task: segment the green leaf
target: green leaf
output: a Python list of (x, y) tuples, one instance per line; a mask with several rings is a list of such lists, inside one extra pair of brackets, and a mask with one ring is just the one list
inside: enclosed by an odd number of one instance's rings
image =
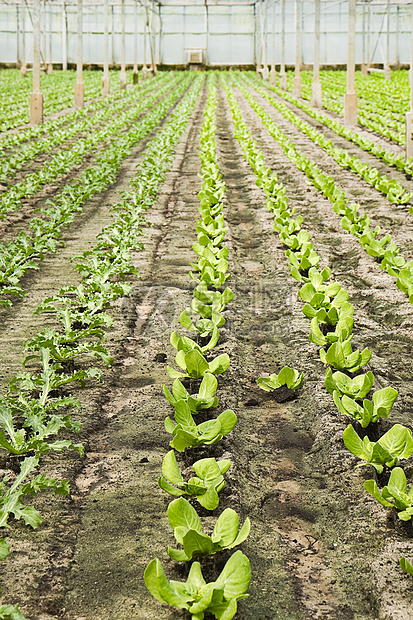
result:
[(208, 363), (202, 354), (198, 350), (194, 349), (185, 354), (185, 364), (188, 375), (193, 378), (201, 378), (209, 369)]
[(209, 363), (209, 372), (215, 374), (220, 374), (226, 371), (230, 364), (230, 360), (228, 354), (221, 354)]
[(202, 525), (199, 517), (195, 510), (188, 501), (183, 498), (181, 498), (172, 501), (169, 505), (167, 511), (167, 517), (172, 528), (181, 527), (194, 530), (198, 532), (202, 532)]
[(369, 493), (381, 504), (386, 507), (393, 507), (392, 503), (383, 498), (379, 490), (375, 481), (373, 480), (369, 480), (364, 482), (364, 486), (365, 490)]
[(251, 572), (250, 563), (247, 557), (240, 551), (236, 551), (228, 560), (223, 570), (217, 579), (217, 583), (224, 583), (224, 595), (227, 600), (234, 599), (244, 594), (248, 589), (251, 577)]
[(220, 516), (217, 521), (212, 534), (212, 540), (220, 544), (221, 547), (228, 547), (233, 543), (237, 536), (239, 528), (239, 518), (237, 513), (230, 508), (226, 508)]
[(364, 460), (368, 461), (370, 457), (370, 452), (364, 443), (360, 438), (354, 429), (352, 425), (348, 425), (343, 434), (343, 439), (346, 446), (349, 451), (356, 456)]
[(216, 458), (206, 458), (198, 461), (193, 464), (193, 468), (199, 478), (200, 478), (204, 481), (206, 486), (210, 486), (217, 477), (221, 476), (221, 471), (215, 459)]
[(404, 557), (403, 556), (400, 560), (400, 566), (402, 569), (403, 570), (407, 572), (411, 575), (413, 576), (413, 565)]
[(165, 456), (163, 460), (162, 467), (162, 472), (163, 476), (173, 484), (182, 485), (184, 481), (177, 463), (174, 451), (170, 450)]
[(152, 560), (145, 570), (144, 575), (144, 579), (146, 587), (155, 599), (173, 606), (181, 608), (188, 609), (187, 603), (193, 600), (193, 597), (189, 594), (185, 596), (177, 592), (175, 588), (169, 583), (166, 577), (161, 564), (157, 558)]
[(393, 455), (399, 459), (405, 459), (410, 457), (413, 453), (413, 443), (412, 432), (407, 428), (400, 424), (396, 424), (379, 439), (378, 443), (392, 455)]
[(374, 392), (372, 399), (375, 411), (378, 417), (385, 417), (389, 414), (398, 395), (398, 391), (391, 387), (387, 387)]
[(210, 537), (197, 531), (190, 530), (184, 535), (182, 544), (183, 544), (185, 554), (187, 555), (188, 559), (192, 559), (193, 557), (200, 556), (211, 555), (215, 551), (213, 543)]
[(227, 435), (234, 428), (237, 421), (237, 417), (232, 410), (226, 410), (220, 414), (217, 419), (221, 425), (221, 431), (222, 435)]
[(3, 560), (9, 555), (10, 551), (7, 541), (7, 538), (2, 538), (4, 539), (0, 539), (0, 560)]
[(168, 482), (162, 477), (159, 477), (158, 481), (158, 485), (165, 491), (171, 495), (180, 497), (181, 496), (185, 493), (183, 490), (179, 489), (172, 485)]
[(198, 396), (199, 399), (208, 399), (208, 400), (213, 398), (216, 392), (218, 386), (218, 382), (214, 374), (206, 373), (203, 378), (199, 389)]

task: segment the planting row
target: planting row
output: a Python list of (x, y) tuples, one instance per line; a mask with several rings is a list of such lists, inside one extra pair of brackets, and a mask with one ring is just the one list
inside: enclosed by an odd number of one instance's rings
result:
[[(362, 460), (362, 465), (372, 465), (378, 474), (393, 468), (387, 483), (381, 476), (382, 490), (378, 489), (377, 478), (364, 483), (365, 489), (382, 504), (396, 509), (400, 520), (410, 520), (413, 515), (413, 490), (407, 491), (406, 477), (402, 468), (398, 467), (399, 461), (413, 456), (413, 441), (411, 429), (395, 423), (386, 433), (374, 441), (370, 438), (380, 432), (373, 427), (382, 418), (386, 418), (391, 411), (398, 394), (394, 388), (388, 387), (373, 391), (374, 375), (371, 371), (359, 373), (370, 361), (371, 353), (367, 348), (362, 351), (352, 349), (354, 307), (348, 302), (349, 294), (332, 278), (329, 268), (320, 269), (320, 259), (311, 243), (309, 233), (302, 227), (303, 219), (300, 215), (294, 217), (294, 210), (288, 207), (285, 189), (273, 171), (265, 165), (264, 158), (242, 118), (241, 112), (227, 81), (224, 77), (222, 82), (227, 94), (236, 129), (236, 137), (242, 148), (244, 155), (257, 177), (256, 184), (262, 188), (267, 197), (266, 206), (274, 217), (274, 229), (287, 249), (285, 253), (290, 265), (291, 274), (302, 285), (298, 295), (305, 303), (302, 309), (305, 316), (311, 319), (310, 341), (319, 346), (319, 357), (327, 367), (325, 378), (325, 387), (332, 396), (339, 412), (354, 420), (343, 433), (343, 441), (349, 451)], [(401, 568), (413, 574), (413, 568), (405, 558), (400, 558)], [(291, 375), (291, 387), (299, 387), (299, 377)]]
[[(21, 502), (22, 498), (44, 489), (52, 489), (59, 494), (65, 495), (69, 492), (68, 481), (59, 482), (42, 474), (31, 476), (38, 466), (42, 453), (71, 448), (83, 453), (83, 446), (67, 440), (56, 440), (55, 435), (64, 428), (77, 433), (81, 425), (67, 412), (80, 406), (79, 400), (67, 392), (67, 386), (83, 385), (90, 380), (101, 380), (101, 372), (96, 367), (88, 367), (87, 358), (93, 358), (108, 365), (113, 361), (104, 343), (105, 330), (112, 324), (112, 319), (106, 311), (112, 301), (130, 293), (132, 286), (122, 281), (128, 275), (139, 275), (131, 260), (131, 251), (141, 248), (142, 225), (146, 223), (143, 212), (153, 204), (160, 184), (173, 155), (173, 148), (186, 125), (202, 85), (203, 78), (187, 76), (186, 81), (194, 83), (163, 129), (147, 146), (146, 155), (131, 183), (131, 189), (122, 196), (122, 200), (112, 207), (114, 221), (99, 234), (94, 248), (73, 259), (76, 269), (83, 278), (79, 285), (64, 287), (55, 295), (44, 300), (37, 311), (56, 317), (61, 324), (57, 328), (47, 327), (25, 343), (26, 353), (23, 364), (35, 365), (33, 371), (19, 373), (9, 383), (9, 391), (1, 400), (1, 421), (0, 446), (20, 459), (20, 470), (11, 485), (7, 478), (3, 480), (0, 501), (0, 527), (7, 527), (10, 514), (16, 520), (23, 519), (26, 524), (36, 527), (41, 523), (41, 516), (34, 508)], [(3, 606), (0, 610), (6, 620), (22, 618), (15, 606)], [(3, 558), (8, 554), (7, 541), (2, 539)], [(34, 456), (23, 456), (34, 451)]]

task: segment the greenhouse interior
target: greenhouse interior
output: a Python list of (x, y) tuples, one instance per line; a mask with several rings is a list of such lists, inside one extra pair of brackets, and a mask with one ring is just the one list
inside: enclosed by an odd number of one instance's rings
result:
[(0, 0), (0, 573), (0, 620), (413, 620), (413, 0)]

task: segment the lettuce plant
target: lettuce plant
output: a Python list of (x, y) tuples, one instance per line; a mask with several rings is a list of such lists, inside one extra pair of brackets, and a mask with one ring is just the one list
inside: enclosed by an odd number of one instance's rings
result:
[[(185, 482), (180, 470), (173, 449), (164, 456), (162, 467), (162, 475), (158, 481), (159, 486), (168, 493), (175, 496), (181, 496), (185, 494), (194, 496), (201, 505), (208, 510), (213, 510), (219, 505), (219, 498), (218, 494), (226, 485), (223, 475), (228, 470), (231, 465), (230, 461), (226, 460), (217, 461), (213, 458), (200, 459), (191, 466), (197, 475)], [(176, 485), (184, 488), (178, 488), (172, 485)]]
[(404, 521), (412, 520), (413, 512), (413, 486), (408, 493), (406, 477), (403, 469), (399, 467), (395, 467), (392, 471), (387, 485), (382, 488), (384, 489), (380, 492), (374, 480), (369, 480), (364, 482), (364, 488), (383, 506), (392, 508), (395, 507), (398, 511), (398, 518)]
[(206, 409), (218, 406), (219, 401), (217, 396), (215, 396), (218, 384), (216, 377), (210, 373), (206, 373), (203, 378), (197, 395), (190, 395), (178, 378), (173, 383), (172, 394), (164, 384), (163, 387), (163, 391), (168, 401), (174, 406), (175, 406), (178, 401), (182, 400), (187, 403), (192, 413), (197, 413), (202, 409)]
[(168, 581), (159, 560), (155, 559), (149, 564), (144, 573), (145, 584), (149, 591), (156, 600), (189, 611), (192, 615), (192, 620), (204, 620), (205, 613), (210, 613), (218, 620), (232, 620), (237, 612), (237, 604), (240, 599), (248, 597), (247, 591), (251, 577), (250, 561), (241, 551), (236, 551), (229, 559), (215, 582), (205, 583), (199, 562), (193, 562), (186, 583), (174, 581)]
[(407, 428), (400, 424), (396, 424), (376, 442), (370, 442), (367, 436), (362, 441), (351, 424), (346, 428), (343, 434), (343, 439), (346, 446), (350, 452), (365, 462), (359, 465), (372, 465), (378, 473), (382, 473), (384, 465), (391, 468), (397, 465), (400, 459), (405, 459), (410, 457), (413, 453), (413, 443), (412, 432)]
[(334, 330), (324, 334), (321, 330), (317, 316), (311, 320), (311, 332), (309, 336), (310, 342), (322, 346), (331, 344), (337, 342), (350, 341), (352, 338), (353, 322), (354, 324), (353, 318), (348, 316), (342, 317), (341, 316), (335, 325)]
[(356, 401), (365, 398), (373, 386), (374, 380), (374, 374), (370, 371), (352, 378), (345, 374), (339, 371), (333, 374), (331, 368), (327, 368), (325, 378), (325, 387), (330, 394), (336, 392), (339, 397), (345, 395)]
[(250, 529), (250, 522), (248, 517), (240, 529), (239, 518), (236, 512), (230, 508), (225, 509), (218, 519), (211, 536), (203, 533), (201, 521), (197, 513), (188, 501), (183, 498), (180, 498), (171, 502), (168, 507), (167, 514), (169, 522), (174, 531), (175, 540), (184, 548), (180, 550), (167, 547), (166, 550), (169, 556), (178, 561), (188, 561), (197, 556), (211, 555), (223, 549), (231, 549), (240, 544), (248, 537)]
[(198, 346), (188, 349), (183, 345), (183, 348), (179, 349), (175, 359), (176, 364), (185, 372), (176, 371), (168, 365), (167, 370), (168, 375), (173, 379), (177, 378), (188, 377), (196, 379), (202, 378), (208, 373), (217, 374), (221, 374), (227, 370), (230, 364), (230, 360), (228, 354), (221, 354), (209, 363), (200, 351)]
[(413, 576), (413, 565), (404, 557), (403, 556), (400, 560), (400, 566), (402, 569), (403, 570)]
[(301, 375), (298, 371), (287, 366), (284, 366), (278, 374), (274, 373), (268, 377), (261, 377), (257, 379), (257, 383), (260, 388), (268, 392), (271, 392), (285, 385), (289, 389), (296, 390), (301, 386), (304, 376), (302, 372)]
[(332, 344), (327, 351), (320, 349), (320, 359), (325, 364), (330, 364), (334, 369), (341, 370), (346, 370), (349, 372), (354, 373), (368, 363), (371, 357), (371, 352), (366, 348), (361, 352), (357, 350), (353, 352), (350, 339), (342, 342), (338, 341)]
[(202, 445), (211, 445), (216, 443), (221, 440), (223, 436), (232, 431), (238, 419), (232, 410), (225, 410), (215, 419), (208, 420), (198, 425), (195, 423), (188, 405), (185, 401), (178, 401), (175, 405), (175, 416), (176, 426), (168, 416), (165, 420), (165, 429), (174, 436), (173, 440), (170, 442), (170, 446), (179, 452), (183, 452), (187, 447), (196, 447)]
[(374, 392), (371, 401), (367, 399), (363, 400), (362, 406), (358, 404), (355, 400), (346, 395), (340, 396), (337, 390), (333, 392), (334, 401), (340, 412), (344, 415), (348, 415), (361, 423), (362, 428), (366, 427), (371, 423), (376, 423), (379, 418), (386, 418), (390, 412), (395, 401), (399, 393), (393, 387), (387, 387)]

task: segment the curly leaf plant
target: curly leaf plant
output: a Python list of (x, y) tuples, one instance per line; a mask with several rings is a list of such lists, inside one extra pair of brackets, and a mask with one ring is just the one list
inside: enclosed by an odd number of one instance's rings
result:
[(362, 441), (351, 424), (346, 428), (343, 434), (343, 439), (346, 446), (350, 452), (364, 461), (360, 465), (372, 465), (378, 473), (382, 473), (385, 465), (390, 468), (396, 466), (401, 459), (409, 458), (413, 453), (413, 440), (411, 430), (399, 424), (396, 424), (388, 431), (376, 442), (370, 442), (367, 436)]
[(155, 559), (149, 564), (144, 573), (145, 584), (151, 594), (159, 601), (189, 611), (192, 615), (192, 620), (204, 620), (205, 613), (210, 613), (218, 620), (232, 620), (237, 612), (237, 604), (239, 600), (248, 597), (246, 593), (251, 579), (251, 570), (249, 560), (241, 551), (237, 551), (230, 557), (218, 578), (215, 582), (205, 583), (199, 562), (193, 562), (186, 583), (174, 581), (168, 581), (159, 560)]
[(168, 507), (167, 514), (169, 522), (174, 531), (174, 535), (178, 544), (182, 545), (183, 549), (166, 548), (168, 555), (176, 561), (189, 561), (195, 557), (211, 555), (223, 549), (231, 549), (239, 545), (248, 537), (250, 530), (250, 522), (248, 517), (245, 521), (244, 525), (240, 528), (239, 518), (236, 512), (230, 508), (225, 509), (218, 519), (211, 536), (203, 533), (201, 521), (197, 513), (188, 501), (183, 498), (180, 498), (171, 502)]
[(208, 510), (214, 510), (219, 505), (219, 498), (218, 494), (225, 486), (225, 481), (223, 476), (231, 465), (230, 461), (226, 460), (217, 461), (213, 458), (206, 458), (195, 462), (192, 467), (197, 475), (185, 482), (180, 470), (173, 449), (164, 456), (162, 467), (162, 475), (158, 481), (159, 486), (168, 493), (175, 496), (181, 496), (185, 494), (195, 497), (200, 504)]

